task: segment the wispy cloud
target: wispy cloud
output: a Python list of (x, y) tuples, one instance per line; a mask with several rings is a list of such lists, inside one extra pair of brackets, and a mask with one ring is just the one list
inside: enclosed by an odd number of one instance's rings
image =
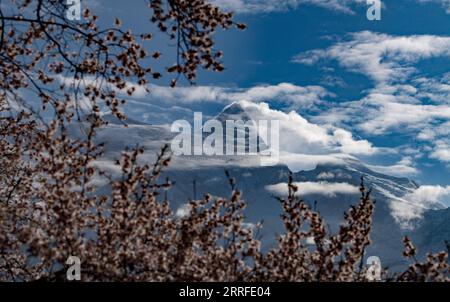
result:
[(433, 58), (445, 58), (450, 60), (450, 37), (430, 35), (396, 36), (365, 31), (349, 35), (348, 38), (325, 49), (317, 49), (299, 54), (293, 58), (294, 62), (307, 65), (320, 64), (326, 64), (330, 59), (338, 62), (340, 66), (352, 72), (364, 74), (374, 81), (374, 87), (366, 91), (367, 95), (356, 101), (342, 102), (315, 118), (314, 121), (338, 124), (345, 124), (354, 129), (358, 129), (370, 135), (384, 135), (398, 133), (409, 136), (414, 140), (419, 140), (428, 147), (429, 157), (443, 161), (450, 162), (450, 155), (448, 151), (450, 129), (450, 78), (448, 74), (431, 78), (423, 76), (417, 66), (420, 61)]
[(139, 93), (132, 98), (136, 101), (149, 102), (156, 101), (167, 104), (219, 103), (226, 104), (243, 100), (247, 100), (255, 102), (270, 101), (277, 101), (279, 105), (283, 105), (289, 109), (306, 108), (313, 107), (317, 104), (322, 103), (327, 98), (334, 97), (334, 94), (319, 86), (300, 86), (289, 83), (282, 83), (275, 85), (259, 85), (248, 88), (241, 88), (210, 86), (199, 86), (181, 87), (173, 88), (153, 85), (149, 87), (150, 94), (143, 89), (139, 90), (143, 93)]
[(417, 70), (412, 65), (412, 64), (424, 59), (442, 56), (450, 57), (450, 37), (446, 37), (430, 35), (404, 36), (394, 36), (366, 31), (355, 33), (350, 35), (350, 40), (337, 43), (327, 49), (319, 49), (313, 50), (299, 54), (293, 58), (293, 62), (311, 65), (317, 63), (321, 60), (336, 60), (343, 67), (353, 71), (367, 75), (374, 80), (377, 84), (394, 82), (406, 78)]
[(359, 4), (365, 4), (367, 0), (211, 0), (211, 2), (225, 9), (226, 9), (241, 13), (253, 13), (270, 12), (283, 11), (297, 8), (301, 5), (313, 5), (340, 12), (350, 14), (354, 13), (352, 7)]
[(446, 11), (446, 13), (450, 14), (450, 0), (415, 0), (421, 3), (425, 3), (440, 4)]
[(397, 163), (393, 165), (389, 166), (373, 165), (366, 165), (373, 171), (388, 175), (396, 176), (401, 177), (410, 177), (415, 176), (420, 173), (418, 169), (414, 167), (414, 163), (412, 159), (409, 157), (405, 157)]
[(430, 156), (432, 158), (437, 159), (444, 162), (450, 162), (450, 140), (448, 139), (446, 140), (440, 140), (436, 142), (433, 150)]
[[(355, 7), (360, 6), (367, 5), (367, 0), (209, 0), (213, 3), (225, 9), (240, 13), (253, 14), (262, 12), (266, 13), (284, 11), (295, 9), (302, 5), (311, 5), (347, 14), (355, 14)], [(447, 13), (450, 13), (450, 0), (408, 0), (412, 3), (425, 3), (439, 5), (446, 10)], [(386, 7), (384, 5), (387, 0), (382, 0), (383, 7)]]

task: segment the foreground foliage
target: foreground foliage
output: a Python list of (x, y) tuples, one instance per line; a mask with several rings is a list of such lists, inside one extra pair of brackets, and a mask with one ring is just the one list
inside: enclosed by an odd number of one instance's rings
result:
[[(0, 281), (65, 280), (64, 265), (71, 255), (82, 260), (82, 281), (362, 281), (368, 278), (361, 264), (365, 249), (369, 244), (374, 207), (369, 194), (361, 184), (361, 201), (347, 212), (344, 223), (337, 234), (329, 234), (321, 216), (296, 196), (297, 189), (290, 178), (288, 197), (280, 200), (285, 231), (279, 238), (275, 248), (263, 254), (256, 233), (258, 228), (249, 227), (244, 220), (245, 204), (232, 176), (228, 175), (232, 193), (229, 198), (215, 198), (211, 196), (189, 201), (189, 214), (183, 217), (176, 217), (163, 193), (171, 187), (170, 180), (160, 182), (161, 175), (170, 162), (170, 150), (164, 146), (153, 166), (142, 164), (137, 159), (145, 151), (138, 147), (124, 153), (117, 163), (122, 177), (112, 178), (94, 164), (103, 155), (104, 145), (94, 143), (96, 131), (105, 124), (99, 112), (102, 106), (121, 120), (120, 104), (124, 102), (123, 94), (132, 96), (138, 87), (161, 77), (161, 73), (146, 65), (160, 57), (160, 52), (148, 53), (142, 45), (152, 37), (151, 33), (133, 34), (120, 28), (120, 20), (116, 20), (111, 28), (98, 28), (97, 17), (85, 9), (82, 22), (70, 22), (64, 18), (65, 1), (57, 0), (11, 1), (14, 13), (8, 15), (0, 8)], [(176, 74), (170, 82), (173, 87), (182, 75), (190, 82), (194, 80), (198, 69), (222, 71), (221, 52), (214, 49), (213, 33), (217, 28), (246, 27), (234, 22), (230, 13), (225, 13), (203, 0), (187, 1), (181, 0), (159, 1), (148, 1), (154, 25), (177, 43), (177, 63), (166, 70), (168, 74)], [(414, 260), (408, 271), (388, 279), (403, 281), (449, 281), (447, 253), (431, 254), (423, 264), (415, 260), (415, 250), (410, 241), (405, 238), (405, 256)], [(96, 192), (98, 179), (107, 181), (111, 193), (103, 196)], [(69, 127), (82, 124), (83, 137), (75, 138), (70, 135)], [(51, 111), (51, 118), (42, 118), (30, 100), (41, 110)], [(129, 81), (138, 83), (130, 86)]]

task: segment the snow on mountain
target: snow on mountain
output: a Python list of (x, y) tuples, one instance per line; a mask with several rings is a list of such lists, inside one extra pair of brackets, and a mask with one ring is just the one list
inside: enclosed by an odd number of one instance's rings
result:
[[(357, 188), (363, 175), (367, 187), (372, 189), (372, 196), (376, 202), (372, 240), (368, 255), (375, 255), (380, 257), (385, 265), (399, 268), (405, 265), (401, 256), (403, 248), (401, 238), (406, 235), (412, 236), (422, 245), (419, 252), (444, 248), (443, 243), (450, 232), (450, 222), (441, 217), (448, 217), (448, 210), (434, 203), (426, 204), (405, 199), (420, 188), (413, 180), (386, 175), (372, 171), (354, 156), (336, 155), (337, 161), (330, 160), (330, 154), (322, 154), (328, 160), (318, 161), (312, 159), (306, 169), (293, 170), (283, 162), (273, 166), (261, 166), (260, 156), (175, 156), (171, 165), (165, 175), (175, 182), (173, 189), (169, 191), (168, 195), (174, 209), (182, 213), (188, 198), (199, 198), (208, 192), (214, 196), (227, 196), (231, 193), (224, 174), (225, 168), (236, 178), (239, 190), (241, 189), (248, 204), (246, 215), (248, 224), (264, 221), (262, 235), (265, 240), (264, 249), (273, 245), (275, 236), (284, 230), (279, 217), (281, 210), (279, 204), (273, 197), (279, 192), (269, 189), (282, 187), (290, 172), (294, 172), (294, 180), (301, 186), (305, 186), (300, 191), (306, 201), (317, 208), (325, 218), (331, 230), (336, 231), (342, 221), (344, 212), (358, 201)], [(110, 123), (98, 132), (97, 141), (106, 143), (106, 155), (98, 161), (97, 165), (113, 174), (118, 172), (113, 164), (125, 147), (143, 146), (147, 151), (142, 158), (142, 162), (153, 163), (156, 153), (164, 143), (170, 143), (177, 133), (172, 133), (169, 126), (159, 126), (128, 120), (126, 127), (111, 118)], [(255, 121), (241, 104), (232, 104), (224, 109), (216, 118), (222, 123), (229, 120)], [(430, 219), (442, 221), (437, 227)], [(433, 235), (436, 239), (424, 238)]]

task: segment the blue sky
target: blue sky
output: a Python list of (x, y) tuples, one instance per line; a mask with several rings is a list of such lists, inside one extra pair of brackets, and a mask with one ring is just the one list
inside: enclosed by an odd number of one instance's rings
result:
[[(253, 103), (268, 102), (272, 109), (287, 113), (293, 111), (313, 125), (330, 129), (342, 129), (350, 133), (352, 146), (362, 146), (367, 151), (367, 142), (374, 152), (356, 152), (356, 156), (378, 171), (412, 178), (424, 185), (440, 185), (450, 190), (450, 0), (384, 0), (381, 21), (368, 21), (366, 17), (367, 1), (355, 0), (213, 0), (220, 6), (237, 11), (236, 19), (249, 25), (246, 31), (219, 32), (216, 36), (218, 47), (225, 51), (224, 64), (227, 69), (222, 73), (200, 73), (196, 87), (171, 90), (166, 87), (170, 79), (164, 78), (152, 86), (152, 93), (130, 103), (128, 111), (135, 119), (152, 119), (154, 112), (164, 113), (167, 122), (187, 115), (194, 111), (202, 111), (207, 115), (215, 115), (227, 104), (241, 97)], [(120, 16), (125, 26), (137, 31), (151, 29), (149, 18), (144, 2), (88, 0), (85, 5), (91, 6), (105, 22), (114, 16)], [(174, 56), (167, 40), (157, 36), (152, 47), (164, 50), (160, 67), (173, 64)], [(335, 133), (325, 139), (337, 140)]]

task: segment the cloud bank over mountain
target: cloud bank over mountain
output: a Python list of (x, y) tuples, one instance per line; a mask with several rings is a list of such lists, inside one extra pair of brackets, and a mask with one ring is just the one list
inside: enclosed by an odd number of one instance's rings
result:
[[(329, 197), (334, 197), (338, 194), (359, 194), (359, 188), (350, 184), (346, 183), (333, 183), (322, 181), (324, 182), (297, 182), (293, 184), (299, 188), (297, 193), (301, 196), (305, 196), (314, 194), (319, 195), (323, 195)], [(268, 191), (279, 196), (288, 196), (288, 185), (285, 183), (281, 183), (279, 184), (272, 185), (265, 187)]]
[(420, 220), (425, 212), (430, 209), (440, 209), (450, 207), (450, 186), (445, 187), (439, 186), (421, 186), (416, 190), (400, 198), (391, 196), (390, 205), (392, 215), (401, 226), (406, 229), (413, 229), (418, 220)]

